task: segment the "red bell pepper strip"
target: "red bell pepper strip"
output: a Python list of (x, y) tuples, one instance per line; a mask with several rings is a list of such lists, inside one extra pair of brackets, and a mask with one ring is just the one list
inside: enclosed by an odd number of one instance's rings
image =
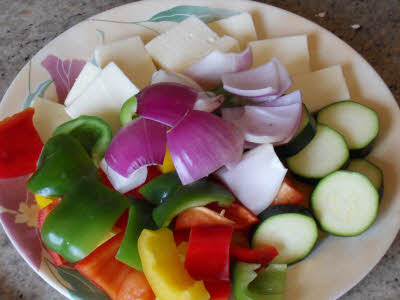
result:
[[(42, 226), (48, 214), (58, 205), (61, 200), (60, 197), (53, 202), (39, 211), (38, 216), (38, 227), (41, 232)], [(51, 250), (47, 249), (48, 252), (52, 258), (54, 263), (56, 266), (60, 266), (66, 263), (62, 256), (55, 252)]]
[(231, 283), (228, 281), (205, 281), (204, 283), (206, 288), (210, 295), (210, 300), (226, 300), (229, 298), (231, 291)]
[(294, 187), (293, 181), (287, 176), (286, 176), (275, 198), (271, 204), (271, 205), (288, 204), (299, 204), (304, 201), (305, 201), (306, 198), (304, 194)]
[(234, 222), (235, 222), (234, 227), (235, 230), (246, 230), (255, 224), (259, 222), (259, 220), (256, 215), (255, 215), (250, 211), (242, 205), (236, 202), (224, 208), (219, 206), (215, 203), (207, 205), (208, 208), (213, 210), (222, 215), (226, 218)]
[(187, 253), (186, 255), (185, 266), (192, 278), (197, 280), (212, 281), (229, 281), (229, 251), (233, 230), (233, 226), (214, 226), (212, 227), (195, 227), (191, 229)]
[(190, 230), (188, 229), (184, 229), (182, 230), (174, 230), (173, 232), (175, 244), (178, 245), (182, 242), (185, 242), (189, 240), (190, 232)]
[(230, 253), (233, 260), (236, 261), (246, 262), (247, 263), (260, 264), (264, 266), (268, 264), (279, 254), (275, 247), (271, 246), (266, 246), (262, 248), (256, 249), (243, 248), (232, 244), (230, 249)]
[(34, 108), (28, 108), (23, 111), (1, 121), (0, 124), (0, 178), (10, 178), (25, 175), (34, 172), (36, 169), (36, 164), (42, 150), (43, 144), (32, 122), (34, 112)]
[(144, 274), (115, 259), (115, 257), (121, 244), (125, 232), (121, 232), (97, 248), (88, 256), (78, 263), (75, 267), (79, 272), (107, 293), (112, 300), (127, 299), (131, 299), (154, 300), (154, 294), (151, 289)]
[(205, 207), (196, 207), (185, 210), (177, 216), (174, 229), (176, 230), (189, 229), (193, 227), (204, 227), (220, 225), (232, 225), (236, 224), (232, 221), (212, 210)]

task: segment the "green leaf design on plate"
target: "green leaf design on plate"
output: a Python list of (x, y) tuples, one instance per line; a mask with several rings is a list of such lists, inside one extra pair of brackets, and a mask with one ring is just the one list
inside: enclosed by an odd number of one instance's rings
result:
[(42, 97), (49, 86), (53, 81), (49, 79), (50, 80), (46, 80), (40, 83), (39, 84), (33, 92), (29, 93), (29, 94), (25, 100), (23, 105), (22, 109), (25, 109), (31, 106), (33, 100), (37, 97)]
[(201, 6), (183, 5), (174, 7), (168, 10), (163, 11), (151, 17), (147, 22), (158, 22), (165, 21), (176, 22), (180, 22), (191, 16), (196, 16), (206, 23), (212, 22), (232, 16), (239, 14), (241, 12), (232, 10), (219, 8), (213, 8)]
[(101, 290), (92, 283), (85, 277), (77, 271), (73, 269), (60, 267), (55, 267), (55, 268), (60, 276), (74, 288), (74, 290), (68, 289), (71, 299), (76, 300), (108, 300), (110, 299), (105, 292)]

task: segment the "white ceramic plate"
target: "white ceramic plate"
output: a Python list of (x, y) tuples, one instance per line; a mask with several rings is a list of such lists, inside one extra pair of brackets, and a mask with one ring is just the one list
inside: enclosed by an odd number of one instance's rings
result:
[[(348, 238), (330, 237), (307, 259), (289, 268), (287, 283), (287, 299), (336, 299), (360, 281), (379, 261), (390, 246), (400, 227), (400, 190), (398, 172), (400, 168), (400, 157), (398, 153), (400, 146), (400, 118), (399, 109), (391, 93), (383, 81), (368, 63), (354, 50), (334, 35), (317, 25), (303, 18), (286, 11), (260, 3), (234, 0), (229, 1), (217, 0), (174, 0), (170, 1), (150, 0), (126, 5), (105, 12), (92, 18), (128, 22), (146, 20), (157, 13), (179, 5), (199, 5), (209, 7), (216, 7), (250, 12), (254, 19), (259, 39), (307, 33), (309, 38), (309, 45), (312, 71), (338, 64), (342, 65), (352, 99), (368, 105), (378, 112), (381, 122), (381, 131), (375, 147), (369, 158), (382, 168), (385, 176), (385, 190), (377, 220), (369, 230), (357, 237)], [(0, 180), (0, 218), (4, 228), (14, 245), (27, 262), (50, 284), (64, 295), (72, 299), (106, 299), (105, 295), (71, 268), (56, 268), (51, 262), (38, 237), (35, 217), (38, 211), (32, 196), (23, 189), (26, 176), (11, 180)], [(0, 105), (0, 119), (19, 111), (27, 97), (37, 91), (37, 87), (50, 78), (48, 73), (40, 64), (51, 53), (63, 59), (90, 59), (99, 40), (96, 29), (104, 32), (106, 43), (139, 34), (145, 43), (154, 37), (154, 32), (140, 25), (85, 21), (73, 27), (51, 42), (33, 57), (32, 61), (22, 69), (9, 88)], [(158, 31), (163, 32), (175, 23), (169, 22), (145, 24)], [(54, 85), (50, 84), (45, 93), (46, 98), (57, 100)]]

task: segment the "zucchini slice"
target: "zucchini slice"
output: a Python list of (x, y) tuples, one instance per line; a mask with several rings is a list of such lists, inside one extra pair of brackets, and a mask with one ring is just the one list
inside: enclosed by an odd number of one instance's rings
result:
[(296, 154), (301, 151), (304, 147), (308, 145), (314, 137), (316, 133), (316, 122), (314, 118), (310, 113), (305, 105), (303, 104), (302, 116), (301, 123), (298, 130), (293, 137), (292, 140), (285, 144), (275, 147), (276, 153), (280, 156), (285, 157), (292, 156)]
[(355, 236), (360, 234), (370, 227), (376, 218), (378, 209), (379, 197), (377, 190), (366, 176), (356, 172), (340, 170), (329, 175), (318, 183), (311, 196), (311, 206), (313, 213), (323, 230), (335, 235), (342, 236)]
[(379, 118), (377, 113), (368, 107), (359, 103), (352, 101), (340, 101), (326, 106), (317, 113), (317, 122), (325, 124), (341, 133), (344, 137), (349, 147), (351, 157), (362, 157), (368, 154), (372, 149), (375, 140), (379, 132)]
[(266, 245), (274, 246), (280, 254), (271, 262), (277, 264), (290, 264), (299, 261), (308, 255), (314, 247), (318, 237), (318, 231), (317, 224), (309, 210), (301, 206), (295, 205), (288, 204), (271, 206), (258, 215), (260, 222), (254, 231), (251, 243), (253, 248), (260, 248)]
[(335, 130), (323, 124), (317, 124), (317, 133), (311, 142), (297, 154), (286, 159), (288, 167), (294, 174), (307, 179), (319, 179), (324, 177), (330, 173), (342, 168), (346, 165), (349, 159), (349, 150), (343, 136)]
[(358, 159), (352, 159), (350, 162), (349, 167), (348, 165), (347, 170), (360, 173), (368, 177), (368, 178), (372, 183), (378, 191), (380, 195), (381, 196), (383, 192), (383, 173), (381, 169), (377, 166), (371, 162), (365, 159), (360, 158)]

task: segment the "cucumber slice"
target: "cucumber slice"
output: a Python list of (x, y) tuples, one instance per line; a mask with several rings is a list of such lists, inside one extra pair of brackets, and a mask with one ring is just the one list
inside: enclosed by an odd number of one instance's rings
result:
[(285, 144), (275, 147), (276, 152), (279, 156), (286, 157), (292, 156), (300, 152), (303, 148), (309, 144), (316, 134), (316, 122), (314, 118), (308, 110), (306, 106), (303, 104), (302, 116), (301, 123), (298, 130), (293, 137), (292, 140)]
[(342, 168), (347, 164), (349, 157), (349, 150), (343, 136), (335, 130), (323, 124), (317, 124), (317, 131), (316, 135), (310, 143), (296, 155), (287, 158), (287, 164), (289, 169), (295, 174), (301, 177), (309, 179), (319, 179), (324, 177), (330, 173)]
[(344, 137), (349, 147), (351, 157), (362, 157), (368, 154), (372, 149), (375, 140), (379, 132), (379, 118), (377, 113), (368, 107), (359, 103), (352, 101), (341, 101), (329, 105), (321, 109), (317, 114), (317, 122), (325, 124), (341, 133)]
[(329, 175), (318, 183), (311, 196), (311, 206), (314, 214), (322, 229), (332, 234), (340, 236), (355, 236), (360, 234), (370, 227), (376, 218), (378, 209), (379, 197), (377, 190), (366, 176), (356, 172), (346, 171), (340, 170)]
[(274, 246), (280, 254), (271, 262), (278, 264), (290, 264), (299, 261), (308, 255), (314, 247), (318, 237), (318, 230), (317, 225), (312, 215), (308, 209), (297, 205), (292, 205), (280, 205), (270, 206), (259, 215), (260, 222), (253, 235), (251, 243), (253, 248), (260, 248), (266, 245)]
[(365, 159), (360, 158), (358, 159), (352, 159), (350, 162), (349, 167), (348, 165), (347, 170), (360, 173), (368, 177), (368, 178), (372, 183), (378, 191), (380, 195), (382, 194), (383, 190), (383, 173), (381, 169), (377, 166), (371, 162)]

